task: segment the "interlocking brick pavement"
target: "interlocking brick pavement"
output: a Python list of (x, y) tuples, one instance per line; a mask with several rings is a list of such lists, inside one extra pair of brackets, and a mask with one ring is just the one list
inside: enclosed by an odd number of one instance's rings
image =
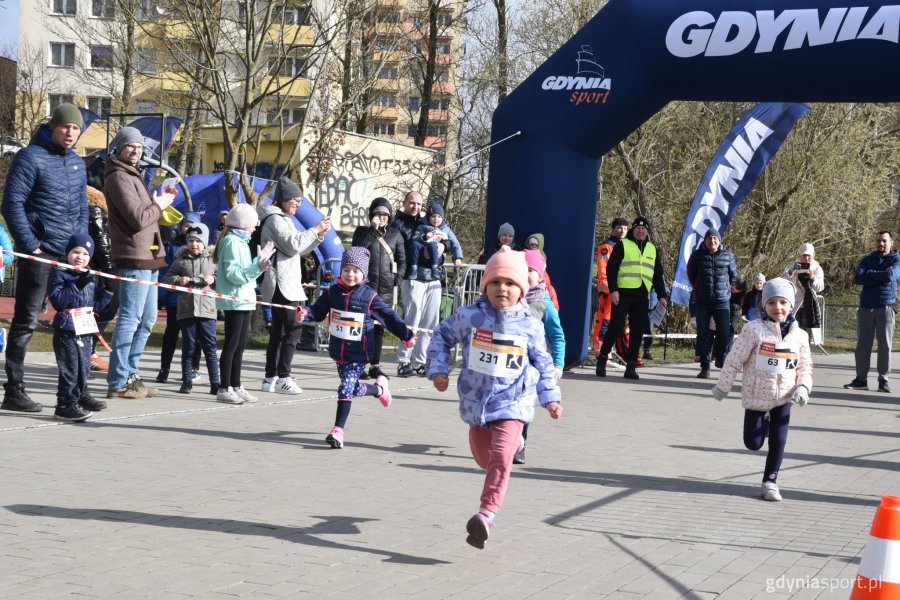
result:
[[(527, 446), (527, 464), (516, 467), (505, 503), (484, 552), (465, 545), (465, 523), (477, 507), (483, 478), (468, 451), (466, 426), (458, 419), (455, 389), (438, 394), (424, 378), (391, 379), (395, 404), (384, 410), (375, 398), (355, 399), (344, 450), (331, 450), (324, 442), (335, 412), (336, 370), (324, 354), (297, 353), (295, 373), (305, 392), (299, 397), (258, 392), (264, 359), (262, 352), (250, 350), (245, 357), (245, 385), (262, 399), (258, 405), (234, 407), (217, 404), (201, 382), (190, 396), (178, 394), (177, 371), (157, 399), (117, 401), (83, 425), (53, 422), (51, 408), (36, 416), (0, 411), (0, 598), (407, 598), (500, 599), (672, 598), (709, 599), (846, 598), (881, 494), (900, 494), (900, 397), (840, 388), (853, 377), (852, 356), (817, 356), (811, 405), (795, 410), (780, 482), (785, 501), (771, 504), (758, 499), (764, 454), (742, 448), (742, 413), (737, 390), (721, 404), (709, 395), (710, 381), (696, 380), (696, 365), (647, 366), (636, 383), (615, 372), (602, 381), (585, 368), (567, 374), (563, 380), (565, 415), (557, 422), (539, 410)], [(32, 353), (26, 383), (36, 400), (54, 405), (55, 367), (51, 354)], [(157, 357), (146, 357), (144, 378), (152, 386)], [(103, 393), (103, 377), (92, 379), (91, 389)]]

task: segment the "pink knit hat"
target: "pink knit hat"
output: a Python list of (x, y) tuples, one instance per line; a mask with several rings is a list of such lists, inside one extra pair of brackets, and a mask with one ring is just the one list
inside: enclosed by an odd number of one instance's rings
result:
[(529, 289), (527, 274), (528, 268), (524, 253), (512, 250), (507, 246), (501, 246), (491, 257), (486, 264), (485, 273), (481, 285), (481, 293), (485, 291), (487, 284), (494, 279), (505, 278), (512, 280), (522, 291), (523, 296)]
[(542, 279), (544, 277), (546, 269), (546, 262), (538, 249), (530, 249), (524, 251), (525, 258), (528, 269), (536, 271)]

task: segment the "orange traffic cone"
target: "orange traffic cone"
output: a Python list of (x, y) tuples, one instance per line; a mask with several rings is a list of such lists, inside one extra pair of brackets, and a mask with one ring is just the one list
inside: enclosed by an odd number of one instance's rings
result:
[(874, 518), (869, 538), (864, 551), (850, 600), (900, 600), (900, 496), (883, 496)]

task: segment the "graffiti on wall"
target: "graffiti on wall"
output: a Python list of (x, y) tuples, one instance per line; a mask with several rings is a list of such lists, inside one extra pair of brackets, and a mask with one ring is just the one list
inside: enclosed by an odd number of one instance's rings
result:
[(311, 181), (307, 181), (306, 188), (311, 195), (315, 195), (318, 208), (331, 218), (333, 226), (339, 231), (350, 233), (359, 225), (368, 225), (368, 206), (375, 197), (384, 196), (397, 207), (403, 195), (410, 190), (424, 191), (428, 187), (425, 182), (433, 168), (433, 152), (425, 149), (359, 136), (347, 135), (345, 142), (339, 149), (331, 171), (316, 191)]

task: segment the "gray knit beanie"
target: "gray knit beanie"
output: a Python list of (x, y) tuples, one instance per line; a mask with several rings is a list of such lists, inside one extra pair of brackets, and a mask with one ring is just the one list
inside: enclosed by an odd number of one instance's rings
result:
[(198, 222), (194, 222), (188, 229), (186, 235), (186, 239), (194, 238), (199, 240), (204, 246), (208, 246), (209, 236), (209, 229), (205, 224)]
[(116, 153), (120, 153), (126, 145), (137, 143), (144, 144), (144, 135), (136, 128), (128, 126), (120, 128), (111, 145), (114, 149)]
[(79, 109), (71, 103), (63, 103), (56, 107), (53, 111), (48, 125), (51, 130), (58, 126), (70, 123), (76, 124), (79, 128), (83, 128), (84, 124), (83, 117)]
[(275, 191), (273, 203), (279, 206), (284, 202), (293, 199), (302, 197), (302, 193), (298, 185), (288, 178), (283, 176), (278, 179)]
[(792, 308), (794, 304), (796, 291), (791, 281), (782, 277), (778, 277), (767, 281), (764, 286), (762, 292), (762, 299), (761, 301), (763, 308), (772, 297), (782, 297), (789, 301)]
[(256, 226), (259, 220), (256, 210), (251, 205), (244, 203), (238, 203), (229, 212), (224, 225), (239, 229), (248, 229)]
[(499, 227), (498, 234), (498, 238), (503, 235), (516, 235), (513, 226), (509, 223), (504, 223)]

